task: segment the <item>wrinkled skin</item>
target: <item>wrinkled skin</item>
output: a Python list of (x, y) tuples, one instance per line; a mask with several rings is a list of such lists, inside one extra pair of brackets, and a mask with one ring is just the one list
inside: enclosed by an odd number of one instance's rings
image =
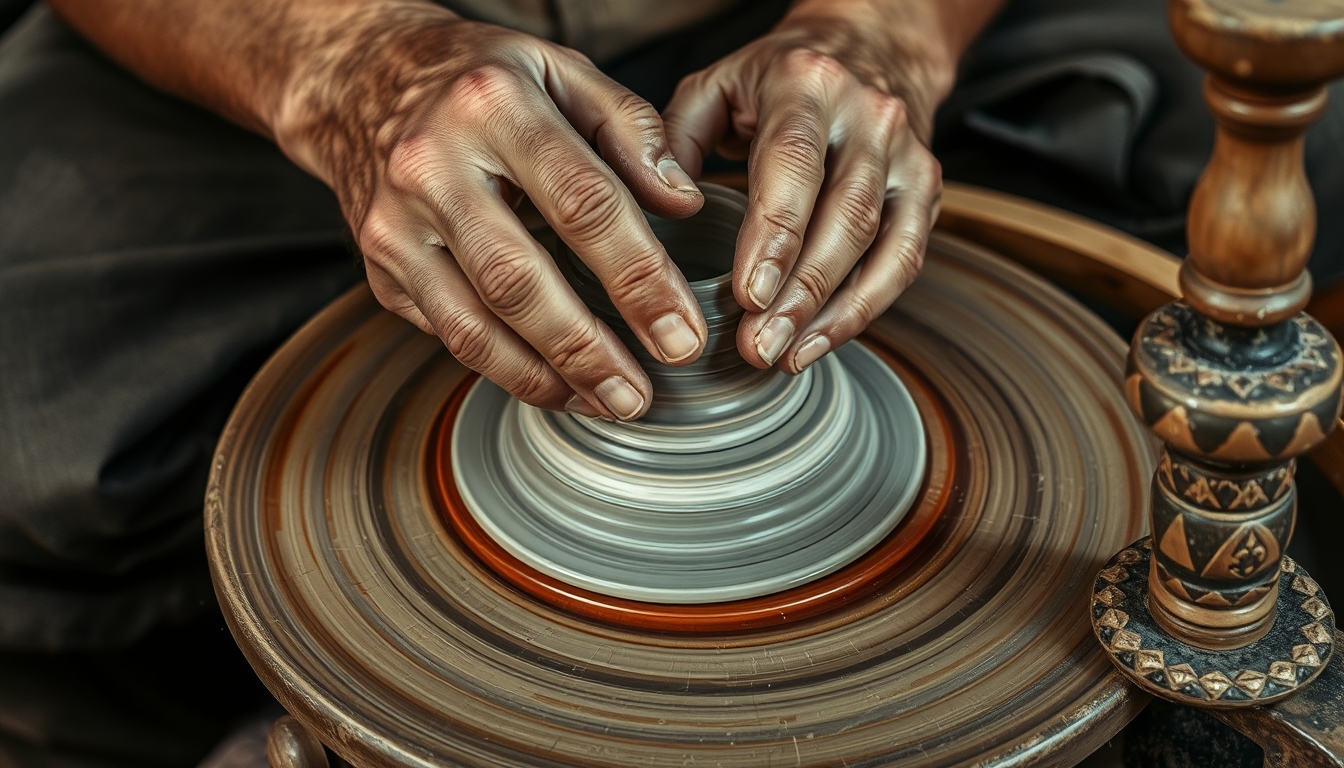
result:
[(999, 0), (815, 0), (798, 3), (774, 31), (681, 83), (664, 115), (604, 75), (579, 53), (522, 33), (463, 19), (421, 0), (244, 0), (206, 5), (187, 0), (55, 0), (55, 9), (103, 49), (155, 85), (196, 101), (273, 138), (288, 155), (335, 190), (362, 252), (371, 288), (382, 305), (442, 340), (455, 357), (531, 405), (623, 420), (640, 417), (653, 397), (649, 379), (615, 335), (578, 300), (545, 250), (530, 237), (514, 212), (524, 194), (601, 281), (642, 344), (661, 361), (689, 364), (702, 352), (707, 330), (687, 285), (643, 219), (640, 207), (667, 218), (691, 215), (704, 203), (693, 181), (710, 151), (749, 160), (750, 203), (735, 255), (734, 292), (747, 313), (739, 330), (739, 349), (751, 364), (797, 372), (861, 332), (917, 276), (941, 189), (940, 168), (927, 149), (933, 110), (951, 87), (957, 57), (992, 14)]

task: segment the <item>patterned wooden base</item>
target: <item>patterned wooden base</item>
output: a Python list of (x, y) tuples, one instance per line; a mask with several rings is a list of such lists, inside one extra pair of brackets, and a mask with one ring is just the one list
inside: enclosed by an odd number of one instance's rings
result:
[(1335, 627), (1333, 611), (1315, 581), (1289, 557), (1282, 558), (1277, 615), (1267, 635), (1247, 645), (1229, 650), (1211, 650), (1185, 645), (1160, 628), (1149, 610), (1148, 593), (1152, 538), (1145, 538), (1116, 554), (1100, 572), (1095, 582), (1091, 608), (1093, 628), (1115, 665), (1133, 682), (1160, 697), (1199, 706), (1227, 708), (1264, 704), (1283, 699), (1321, 673), (1331, 657)]

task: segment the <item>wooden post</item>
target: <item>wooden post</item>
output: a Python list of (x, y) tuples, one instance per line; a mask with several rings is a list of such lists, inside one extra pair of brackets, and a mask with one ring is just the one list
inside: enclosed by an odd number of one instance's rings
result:
[(1263, 704), (1289, 696), (1321, 673), (1333, 652), (1334, 614), (1315, 581), (1284, 554), (1295, 524), (1295, 459), (1321, 442), (1339, 419), (1341, 392), (1340, 348), (1325, 328), (1301, 311), (1311, 297), (1311, 280), (1305, 269), (1314, 238), (1316, 212), (1303, 167), (1303, 133), (1326, 107), (1325, 82), (1344, 74), (1344, 0), (1170, 0), (1169, 19), (1177, 41), (1188, 55), (1209, 71), (1204, 96), (1219, 125), (1214, 154), (1192, 197), (1188, 223), (1190, 254), (1179, 275), (1184, 299), (1157, 310), (1144, 321), (1133, 340), (1126, 384), (1130, 405), (1165, 443), (1152, 487), (1151, 538), (1120, 552), (1098, 576), (1092, 607), (1094, 628), (1119, 668), (1140, 686), (1167, 699), (1216, 708)]

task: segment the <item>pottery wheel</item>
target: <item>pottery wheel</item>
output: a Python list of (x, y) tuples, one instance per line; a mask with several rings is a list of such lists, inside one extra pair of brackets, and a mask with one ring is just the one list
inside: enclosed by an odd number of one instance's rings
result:
[[(1092, 575), (1109, 555), (1140, 535), (1153, 450), (1121, 397), (1124, 343), (1090, 313), (1038, 278), (962, 240), (935, 235), (922, 278), (867, 333), (806, 375), (791, 379), (734, 368), (718, 344), (679, 382), (674, 371), (658, 371), (665, 398), (643, 426), (629, 427), (519, 409), (457, 363), (436, 340), (380, 309), (365, 287), (354, 290), (318, 315), (275, 355), (244, 394), (222, 438), (207, 499), (208, 547), (217, 588), (236, 638), (271, 691), (322, 740), (359, 766), (997, 765), (1072, 764), (1118, 731), (1140, 705), (1094, 643), (1086, 612)], [(768, 457), (815, 448), (825, 455), (771, 467)], [(714, 392), (696, 392), (707, 370), (721, 376)], [(654, 461), (672, 449), (699, 459)]]

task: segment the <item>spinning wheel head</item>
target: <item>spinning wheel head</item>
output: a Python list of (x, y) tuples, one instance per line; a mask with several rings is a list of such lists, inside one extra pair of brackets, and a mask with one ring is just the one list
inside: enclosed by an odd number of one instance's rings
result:
[[(497, 453), (505, 429), (467, 431), (458, 415), (478, 384), (436, 341), (379, 309), (365, 288), (353, 292), (317, 317), (269, 361), (240, 403), (220, 444), (207, 507), (208, 540), (217, 587), (238, 641), (276, 697), (327, 745), (363, 766), (717, 764), (727, 766), (855, 764), (990, 765), (1081, 759), (1118, 730), (1139, 705), (1094, 646), (1083, 610), (1088, 578), (1105, 556), (1139, 533), (1143, 481), (1152, 468), (1147, 439), (1125, 411), (1121, 385), (1123, 346), (1110, 330), (1059, 291), (975, 247), (937, 236), (922, 278), (848, 353), (881, 371), (850, 376), (885, 383), (874, 409), (901, 403), (899, 384), (923, 424), (925, 468), (916, 478), (911, 509), (854, 560), (801, 585), (709, 604), (661, 603), (605, 594), (554, 578), (502, 548), (465, 505), (463, 488), (481, 489), (481, 478), (453, 472), (457, 435), (471, 437), (482, 465)], [(535, 414), (509, 428), (536, 430), (534, 448), (552, 458), (561, 430), (600, 462), (633, 457), (681, 434), (675, 419), (632, 433)], [(869, 452), (895, 462), (880, 439), (847, 470), (824, 465), (837, 493), (864, 490), (846, 514), (880, 496), (886, 476), (864, 479)], [(762, 436), (747, 442), (806, 448), (825, 443)], [(838, 408), (815, 379), (806, 398)], [(807, 494), (795, 485), (771, 509), (798, 512), (784, 502)], [(785, 400), (805, 381), (781, 378)], [(781, 527), (809, 531), (805, 515)], [(708, 500), (716, 505), (739, 489), (728, 487)], [(814, 420), (815, 434), (844, 425)]]

